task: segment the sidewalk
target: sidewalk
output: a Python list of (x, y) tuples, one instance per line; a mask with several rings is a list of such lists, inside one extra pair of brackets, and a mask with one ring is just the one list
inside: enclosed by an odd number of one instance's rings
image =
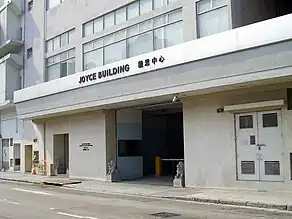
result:
[[(274, 209), (292, 211), (292, 193), (278, 192), (262, 192), (254, 191), (232, 190), (182, 188), (176, 188), (168, 186), (164, 186), (141, 184), (130, 182), (109, 183), (97, 181), (82, 181), (82, 183), (71, 185), (63, 185), (63, 189), (68, 189), (86, 192), (89, 192), (101, 194), (108, 194), (121, 195), (134, 196), (147, 197), (160, 198), (182, 200), (202, 202), (209, 203), (224, 204), (262, 208)], [(33, 183), (39, 183), (51, 180), (62, 180), (62, 179), (55, 177), (34, 176), (20, 173), (0, 172), (0, 180)]]

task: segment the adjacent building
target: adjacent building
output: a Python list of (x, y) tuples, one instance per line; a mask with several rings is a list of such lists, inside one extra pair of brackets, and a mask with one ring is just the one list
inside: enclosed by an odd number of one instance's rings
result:
[(24, 12), (24, 8), (23, 1), (19, 0), (2, 0), (0, 3), (0, 139), (1, 143), (0, 158), (0, 165), (1, 169), (12, 170), (20, 170), (20, 144), (16, 141), (22, 139), (22, 128), (25, 124), (20, 120), (17, 117), (15, 106), (13, 103), (13, 92), (24, 87), (23, 81), (25, 72), (23, 67), (24, 65), (24, 33), (25, 27), (23, 22)]
[[(20, 140), (21, 172), (30, 171), (32, 163), (32, 153), (36, 162), (45, 161), (47, 175), (67, 174), (71, 177), (105, 180), (109, 162), (113, 160), (123, 180), (157, 175), (155, 161), (160, 160), (162, 167), (162, 175), (175, 175), (175, 164), (180, 161), (184, 162), (185, 182), (187, 187), (222, 187), (265, 189), (291, 189), (292, 185), (291, 111), (292, 47), (292, 6), (289, 1), (275, 0), (135, 0), (106, 1), (86, 0), (66, 0), (30, 1), (26, 0), (23, 12), (15, 15), (24, 17), (23, 39), (14, 43), (19, 50), (8, 51), (9, 59), (13, 60), (13, 54), (20, 52), (24, 55), (17, 74), (20, 83), (19, 87), (14, 87), (14, 100), (10, 95), (11, 112), (16, 108), (19, 123), (22, 129), (19, 135), (13, 136), (12, 129), (1, 126), (2, 138)], [(10, 72), (3, 73), (12, 77)], [(9, 61), (5, 61), (6, 69)]]

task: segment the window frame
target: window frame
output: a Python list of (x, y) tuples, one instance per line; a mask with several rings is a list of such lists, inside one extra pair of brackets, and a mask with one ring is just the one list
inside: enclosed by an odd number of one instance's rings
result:
[[(75, 48), (74, 48), (66, 51), (47, 58), (46, 59), (46, 72), (45, 79), (47, 83), (48, 81), (48, 68), (55, 65), (60, 64), (64, 62), (67, 62), (68, 65), (68, 60), (72, 60), (74, 59), (76, 61), (75, 51)], [(53, 59), (53, 60), (57, 57), (59, 57), (58, 60), (59, 61), (53, 62), (49, 64), (48, 60)], [(64, 54), (68, 54), (65, 56), (67, 56), (66, 58), (62, 58), (62, 54), (63, 56)], [(67, 68), (67, 72), (66, 76), (70, 75), (72, 74), (68, 74), (68, 70)], [(75, 66), (75, 74), (76, 72), (76, 66)], [(61, 70), (60, 72), (60, 79), (61, 77)], [(70, 56), (71, 51), (72, 53)], [(75, 65), (77, 64), (76, 63), (75, 61)]]
[(33, 47), (29, 47), (27, 50), (27, 59), (30, 59), (33, 55)]
[[(213, 6), (213, 1), (215, 0), (209, 0), (210, 2), (210, 9), (200, 12), (199, 12), (198, 8), (198, 4), (203, 1), (207, 1), (205, 0), (197, 0), (195, 3), (196, 21), (196, 26), (197, 38), (199, 38), (208, 37), (206, 36), (201, 36), (200, 32), (199, 17), (201, 15), (208, 14), (206, 13), (211, 13), (215, 11), (226, 7), (228, 11), (229, 8), (229, 5), (228, 0), (226, 0), (226, 2), (225, 4), (214, 7)], [(228, 12), (228, 20), (230, 20), (230, 16)], [(229, 30), (230, 28), (230, 21), (228, 24)], [(219, 31), (218, 33), (220, 33)], [(211, 35), (207, 35), (209, 36)]]
[[(75, 28), (73, 28), (56, 36), (47, 40), (46, 43), (46, 53), (47, 53), (60, 50), (62, 48), (71, 44), (70, 39), (74, 38), (75, 30)], [(66, 35), (66, 39), (67, 43), (68, 44), (62, 45), (62, 36), (63, 36)], [(59, 42), (59, 46), (57, 47), (55, 47), (55, 41), (58, 37), (59, 38), (58, 40)], [(52, 46), (51, 50), (48, 50), (49, 46), (48, 48), (49, 43), (52, 43)], [(70, 36), (71, 34), (71, 37)]]
[[(106, 16), (111, 13), (115, 14), (114, 15), (114, 26), (117, 25), (119, 25), (130, 20), (145, 14), (149, 13), (154, 10), (156, 10), (162, 7), (172, 4), (179, 0), (164, 0), (166, 3), (160, 7), (158, 8), (154, 8), (154, 1), (156, 0), (151, 0), (151, 10), (142, 14), (141, 13), (141, 1), (143, 0), (135, 0), (123, 6), (111, 11), (107, 12), (106, 13), (87, 21), (86, 22), (82, 24), (82, 34), (83, 38), (87, 37), (93, 34), (96, 34), (97, 32), (96, 33), (93, 27), (93, 32), (94, 33), (86, 35), (84, 29), (85, 31), (85, 26), (90, 23), (93, 22), (93, 26), (94, 26), (94, 21), (100, 19), (104, 20), (103, 21), (103, 29), (99, 31), (101, 31), (107, 29), (106, 27), (105, 29), (105, 16)], [(128, 8), (134, 4), (138, 4), (138, 15), (130, 18), (128, 17), (129, 13), (128, 12)], [(118, 23), (116, 21), (116, 13), (121, 10), (125, 10), (126, 15), (125, 16), (125, 21)], [(173, 1), (175, 2), (170, 2)]]
[[(158, 29), (172, 25), (183, 21), (182, 11), (182, 7), (176, 9), (149, 19), (122, 29), (118, 30), (117, 31), (96, 39), (83, 44), (82, 47), (83, 51), (82, 55), (83, 63), (83, 71), (87, 70), (89, 69), (85, 69), (84, 55), (92, 51), (103, 48), (103, 65), (105, 65), (104, 59), (104, 48), (116, 43), (118, 43), (122, 41), (126, 41), (126, 45), (127, 45), (127, 41), (128, 39), (142, 35), (148, 32), (152, 32), (152, 46), (153, 50), (151, 51), (155, 51), (154, 38), (154, 33), (156, 29)], [(162, 16), (166, 16), (166, 22), (160, 25), (158, 25), (154, 26), (154, 19), (155, 19)], [(180, 11), (181, 15), (181, 17), (175, 20), (171, 21), (169, 21), (169, 15)], [(141, 31), (140, 25), (151, 20), (151, 28), (146, 30)], [(125, 31), (125, 37), (121, 39), (117, 40), (115, 40), (115, 34), (121, 32), (121, 31)], [(127, 30), (137, 25), (138, 32), (134, 34), (128, 35), (128, 31)], [(109, 36), (113, 35), (113, 42), (106, 44), (104, 43), (104, 39)], [(102, 40), (102, 46), (96, 47), (94, 47), (94, 42), (99, 41), (97, 40)], [(126, 58), (130, 58), (128, 50), (128, 48), (126, 48)], [(91, 48), (91, 49), (86, 48), (87, 46)]]
[(31, 1), (28, 1), (27, 5), (28, 11), (31, 11), (33, 8), (34, 3), (33, 0), (29, 0)]

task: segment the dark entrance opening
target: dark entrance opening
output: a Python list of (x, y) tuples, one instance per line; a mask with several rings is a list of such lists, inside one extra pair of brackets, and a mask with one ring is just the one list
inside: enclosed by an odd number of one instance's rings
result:
[(161, 104), (127, 109), (117, 110), (117, 154), (118, 152), (117, 164), (122, 180), (126, 180), (135, 183), (162, 185), (172, 185), (172, 181), (176, 173), (176, 166), (178, 162), (184, 160), (184, 145), (183, 122), (183, 112), (181, 104), (173, 103), (169, 104)]

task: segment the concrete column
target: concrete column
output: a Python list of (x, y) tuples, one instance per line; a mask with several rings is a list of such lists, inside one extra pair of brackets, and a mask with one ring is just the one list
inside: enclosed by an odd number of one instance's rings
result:
[(37, 138), (37, 142), (35, 148), (32, 149), (34, 150), (38, 150), (39, 152), (39, 159), (42, 160), (46, 160), (45, 145), (45, 123), (44, 123), (33, 121), (33, 128), (36, 134)]
[(105, 138), (106, 146), (106, 166), (112, 159), (116, 164), (117, 162), (117, 147), (116, 138), (117, 140), (116, 133), (116, 112), (113, 108), (112, 110), (106, 110), (104, 111), (105, 117), (105, 128), (106, 140)]
[(37, 121), (33, 121), (32, 124), (33, 124), (33, 128), (36, 134), (37, 138), (37, 142), (34, 144), (33, 145), (33, 151), (39, 151), (39, 159), (40, 161), (44, 161), (46, 164), (46, 171), (48, 176), (50, 176), (53, 171), (51, 167), (52, 167), (52, 153), (48, 153), (48, 149), (46, 146), (46, 124), (45, 122)]
[(195, 0), (184, 0), (183, 11), (183, 20), (184, 42), (190, 41), (196, 39), (197, 39), (197, 24), (196, 13)]

